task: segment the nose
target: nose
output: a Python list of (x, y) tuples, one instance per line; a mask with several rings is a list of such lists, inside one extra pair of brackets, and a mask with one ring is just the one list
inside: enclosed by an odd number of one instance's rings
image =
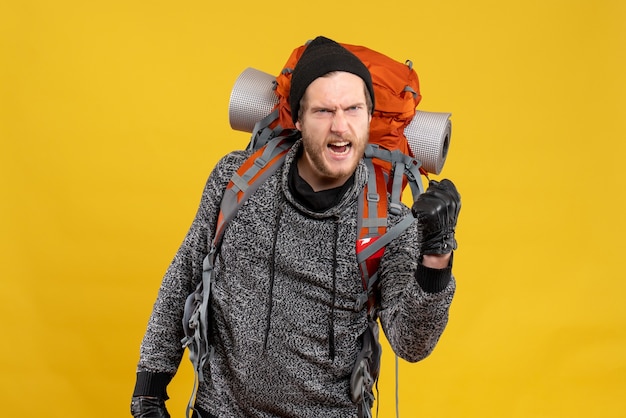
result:
[(333, 118), (331, 129), (334, 133), (345, 133), (348, 129), (348, 125), (346, 117), (342, 109), (335, 111)]

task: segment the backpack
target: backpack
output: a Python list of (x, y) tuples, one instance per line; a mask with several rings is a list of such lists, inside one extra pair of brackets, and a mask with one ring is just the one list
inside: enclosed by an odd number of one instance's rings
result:
[[(406, 133), (416, 114), (416, 107), (421, 99), (417, 75), (410, 63), (403, 64), (368, 48), (342, 44), (360, 58), (370, 70), (376, 98), (376, 105), (370, 127), (370, 140), (365, 152), (364, 161), (370, 173), (368, 181), (359, 198), (358, 238), (355, 245), (363, 289), (358, 301), (363, 308), (367, 307), (368, 327), (361, 337), (362, 347), (351, 376), (351, 399), (358, 407), (360, 418), (370, 417), (374, 399), (373, 388), (378, 379), (381, 352), (377, 319), (377, 269), (386, 245), (397, 237), (415, 221), (411, 213), (391, 228), (387, 224), (388, 212), (400, 215), (402, 192), (408, 182), (415, 200), (423, 190), (421, 176), (431, 172), (437, 173), (441, 166), (428, 169), (415, 156)], [(188, 348), (195, 375), (194, 387), (186, 412), (187, 418), (192, 410), (199, 383), (204, 380), (203, 368), (212, 354), (209, 338), (209, 302), (214, 264), (225, 228), (244, 201), (256, 191), (261, 184), (281, 167), (288, 151), (299, 137), (291, 118), (288, 100), (291, 72), (307, 45), (303, 45), (293, 51), (279, 76), (275, 78), (253, 69), (248, 69), (241, 74), (231, 94), (229, 115), (233, 129), (252, 131), (252, 135), (248, 147), (252, 154), (233, 175), (223, 194), (214, 237), (209, 242), (208, 254), (204, 260), (202, 279), (186, 300), (183, 318), (184, 337), (182, 343), (184, 348)], [(437, 120), (440, 124), (434, 129), (440, 138), (436, 158), (446, 157), (440, 152), (444, 147), (446, 152), (450, 133), (448, 114), (431, 114), (429, 121)], [(416, 130), (421, 134), (429, 129)]]

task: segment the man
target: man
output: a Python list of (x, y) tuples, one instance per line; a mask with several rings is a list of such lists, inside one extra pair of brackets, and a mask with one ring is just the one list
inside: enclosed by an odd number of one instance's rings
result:
[[(365, 415), (361, 406), (351, 400), (351, 378), (368, 324), (366, 308), (357, 302), (363, 291), (355, 251), (358, 197), (367, 181), (368, 171), (362, 160), (375, 100), (370, 73), (357, 57), (332, 40), (319, 36), (308, 45), (292, 74), (290, 101), (294, 122), (301, 135), (289, 151), (284, 164), (246, 201), (226, 228), (215, 266), (210, 308), (210, 322), (213, 353), (204, 371), (204, 381), (198, 389), (194, 415), (203, 418), (249, 417), (350, 418)], [(388, 340), (397, 354), (412, 363), (431, 353), (446, 325), (456, 283), (451, 274), (452, 251), (456, 246), (454, 231), (461, 200), (451, 181), (432, 183), (411, 209), (418, 220), (387, 246), (380, 262), (379, 317)], [(142, 344), (131, 410), (135, 418), (169, 417), (164, 402), (168, 397), (166, 389), (182, 358), (182, 318), (185, 299), (201, 279), (203, 260), (215, 229), (222, 194), (232, 175), (251, 153), (238, 150), (225, 156), (211, 172), (194, 222), (164, 277)], [(405, 206), (401, 215), (388, 215), (393, 226), (411, 212)]]

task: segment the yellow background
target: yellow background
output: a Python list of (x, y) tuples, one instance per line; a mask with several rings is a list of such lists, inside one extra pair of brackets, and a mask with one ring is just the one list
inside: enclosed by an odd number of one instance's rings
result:
[[(422, 82), (422, 110), (453, 112), (453, 138), (443, 176), (454, 179), (463, 195), (455, 268), (459, 286), (448, 328), (434, 354), (419, 364), (400, 363), (400, 412), (402, 417), (626, 417), (625, 185), (626, 3), (620, 0), (464, 1), (343, 1), (295, 2), (139, 1), (3, 0), (0, 4), (0, 401), (3, 417), (127, 417), (139, 344), (162, 276), (193, 218), (207, 174), (220, 156), (247, 143), (248, 134), (231, 131), (226, 114), (230, 90), (239, 72), (250, 66), (276, 75), (293, 48), (321, 33), (342, 42), (365, 45), (399, 60), (412, 59)], [(380, 417), (395, 415), (394, 356), (386, 348), (380, 390)], [(170, 389), (169, 408), (175, 418), (182, 417), (193, 379), (186, 358)]]

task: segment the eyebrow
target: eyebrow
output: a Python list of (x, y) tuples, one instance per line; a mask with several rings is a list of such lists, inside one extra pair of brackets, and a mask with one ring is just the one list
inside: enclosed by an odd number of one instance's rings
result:
[[(333, 110), (337, 108), (334, 106), (328, 106), (321, 104), (319, 105), (310, 105), (307, 107), (311, 110)], [(365, 102), (355, 102), (346, 106), (341, 106), (340, 108), (344, 109), (348, 109), (354, 107), (367, 107), (367, 103)]]

